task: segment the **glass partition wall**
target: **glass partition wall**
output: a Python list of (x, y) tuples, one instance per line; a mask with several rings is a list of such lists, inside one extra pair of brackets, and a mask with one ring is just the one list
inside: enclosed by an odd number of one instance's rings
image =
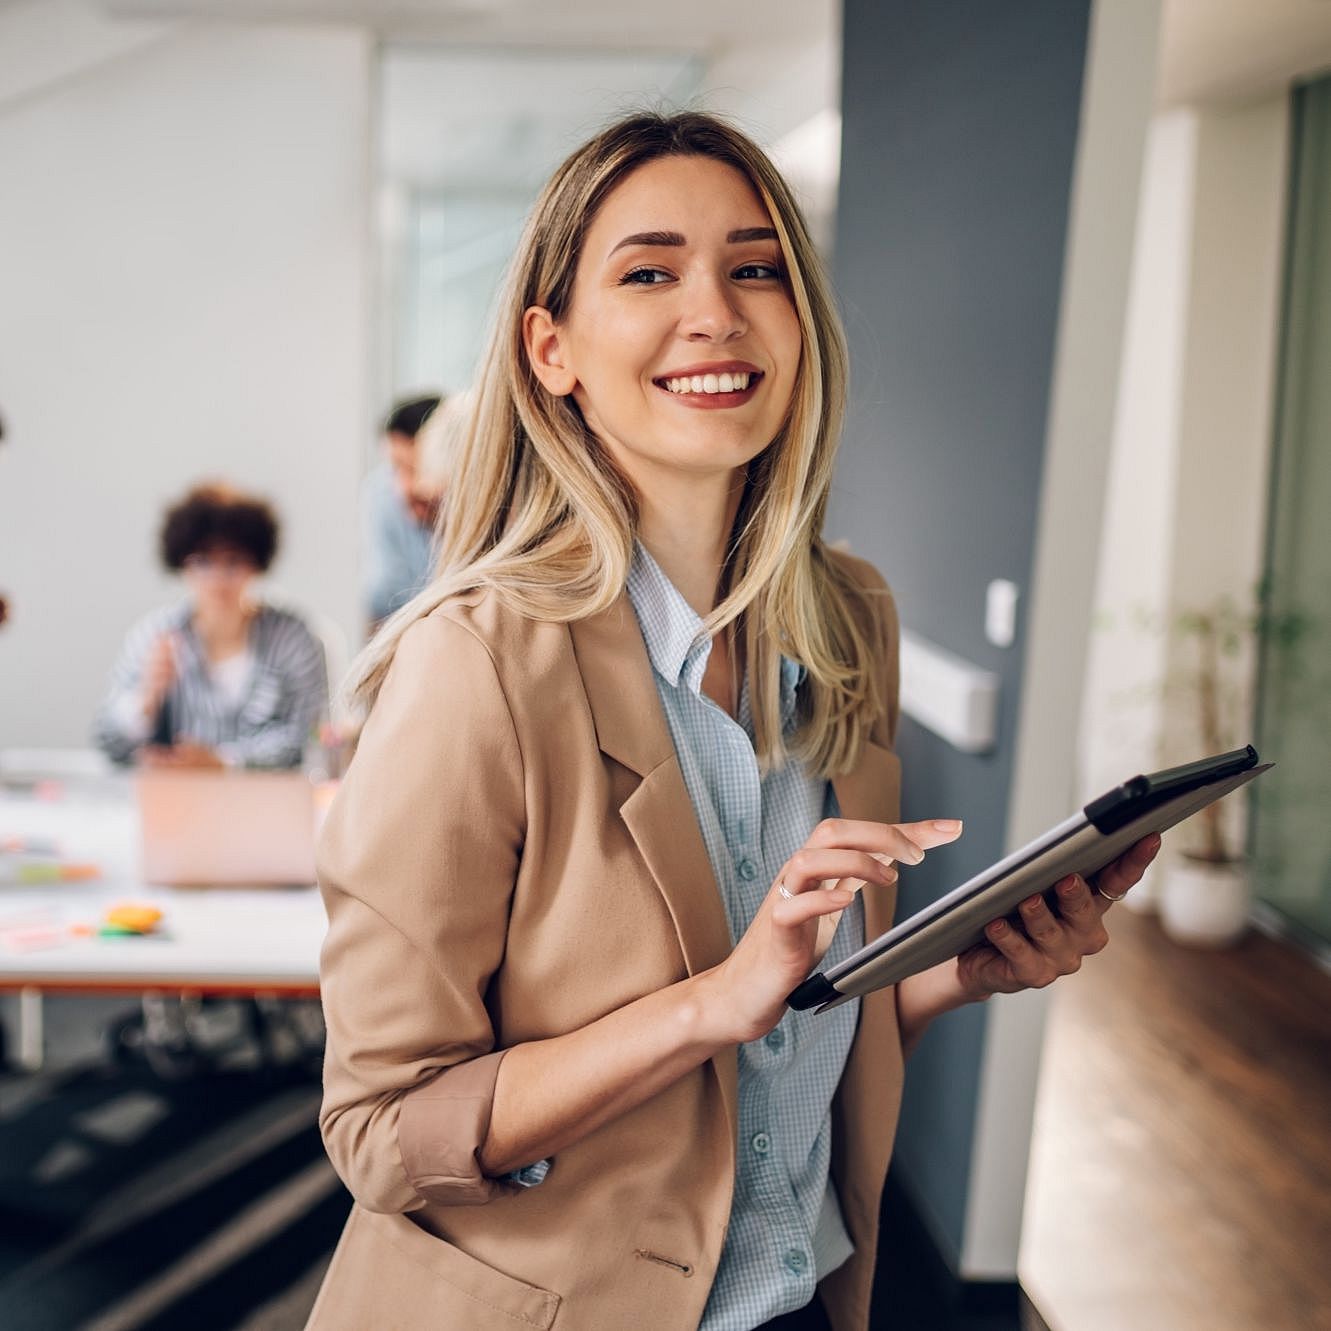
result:
[(527, 212), (542, 184), (565, 155), (613, 116), (643, 106), (668, 108), (685, 105), (699, 91), (702, 63), (692, 54), (464, 49), (426, 45), (388, 45), (380, 55), (379, 339), (378, 395), (383, 401), (416, 390), (458, 391), (470, 384), (487, 327), (491, 304)]
[(1331, 960), (1331, 324), (1331, 78), (1324, 78), (1295, 90), (1291, 204), (1284, 332), (1277, 415), (1263, 643), (1257, 716), (1258, 745), (1264, 757), (1276, 760), (1276, 768), (1254, 786), (1253, 844), (1256, 894), (1266, 921), (1294, 935)]

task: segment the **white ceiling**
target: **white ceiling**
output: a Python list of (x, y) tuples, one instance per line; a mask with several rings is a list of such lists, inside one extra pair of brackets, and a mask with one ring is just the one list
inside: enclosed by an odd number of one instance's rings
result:
[(1292, 82), (1331, 69), (1331, 0), (1165, 0), (1156, 98), (1162, 106), (1254, 100), (1275, 93)]
[[(445, 40), (451, 45), (652, 51), (710, 56), (742, 48), (746, 41), (798, 40), (839, 26), (840, 0), (672, 0), (669, 5), (616, 0), (96, 0), (109, 13), (142, 18), (198, 17), (270, 22), (348, 22), (368, 25), (387, 39)], [(1164, 0), (1161, 53), (1157, 85), (1160, 105), (1251, 100), (1275, 92), (1292, 81), (1331, 69), (1331, 0)]]
[(127, 16), (161, 18), (202, 17), (243, 21), (356, 23), (367, 25), (388, 39), (426, 38), (458, 44), (686, 52), (710, 55), (733, 48), (754, 37), (766, 42), (827, 32), (829, 23), (839, 22), (840, 0), (670, 0), (670, 4), (636, 3), (631, 0), (99, 0), (106, 11)]

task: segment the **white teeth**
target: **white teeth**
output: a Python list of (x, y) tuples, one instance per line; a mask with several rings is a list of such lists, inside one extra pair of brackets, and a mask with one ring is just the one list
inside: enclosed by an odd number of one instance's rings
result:
[(668, 378), (663, 383), (669, 392), (679, 394), (711, 394), (747, 390), (752, 376), (747, 372), (722, 373)]

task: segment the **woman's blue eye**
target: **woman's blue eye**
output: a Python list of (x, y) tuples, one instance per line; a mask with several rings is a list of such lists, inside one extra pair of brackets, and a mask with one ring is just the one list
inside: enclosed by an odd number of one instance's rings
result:
[(620, 280), (621, 284), (658, 285), (662, 281), (667, 280), (669, 276), (664, 270), (652, 268), (637, 268), (624, 275)]
[[(756, 261), (739, 266), (731, 275), (737, 280), (748, 281), (759, 280), (764, 281), (781, 280), (783, 276), (782, 270), (779, 264)], [(647, 286), (660, 285), (673, 280), (673, 275), (665, 270), (652, 267), (641, 267), (631, 270), (619, 279), (619, 285), (642, 285)]]

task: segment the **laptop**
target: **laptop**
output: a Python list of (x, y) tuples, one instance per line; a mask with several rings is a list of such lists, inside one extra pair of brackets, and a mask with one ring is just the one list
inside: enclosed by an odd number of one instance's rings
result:
[(993, 920), (1013, 915), (1021, 900), (1048, 891), (1067, 874), (1094, 875), (1150, 833), (1161, 833), (1268, 770), (1273, 764), (1260, 764), (1256, 749), (1249, 747), (1147, 775), (1137, 775), (1097, 799), (1058, 826), (913, 915), (826, 972), (813, 974), (787, 997), (788, 1006), (801, 1010), (816, 1008), (820, 1012), (898, 981), (950, 958), (985, 940), (984, 927)]
[(134, 778), (141, 826), (142, 877), (149, 884), (172, 886), (285, 886), (315, 883), (316, 786), (300, 771), (140, 771)]

